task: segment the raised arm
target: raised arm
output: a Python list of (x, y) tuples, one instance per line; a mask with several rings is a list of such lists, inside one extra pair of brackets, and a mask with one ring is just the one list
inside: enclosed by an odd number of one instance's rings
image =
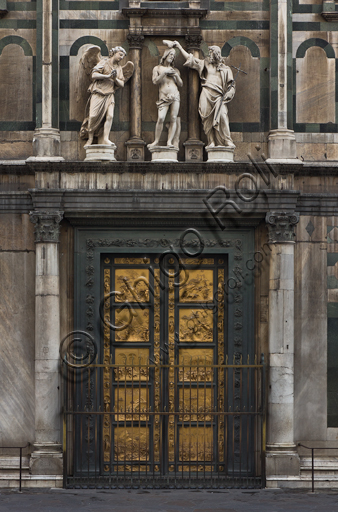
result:
[(181, 45), (178, 41), (174, 41), (173, 46), (174, 47), (178, 48), (179, 50), (185, 58), (186, 59), (190, 58), (189, 57), (189, 53), (185, 51)]

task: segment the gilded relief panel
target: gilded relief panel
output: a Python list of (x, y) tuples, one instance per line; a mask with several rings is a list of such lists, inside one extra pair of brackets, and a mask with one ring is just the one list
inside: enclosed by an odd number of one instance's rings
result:
[(180, 411), (179, 420), (187, 422), (192, 421), (212, 421), (213, 401), (213, 392), (212, 388), (196, 388), (186, 387), (179, 390), (179, 413)]
[(207, 427), (201, 428), (188, 426), (190, 427), (179, 427), (179, 459), (184, 462), (189, 461), (212, 461), (213, 447), (213, 432), (211, 427)]
[(214, 349), (206, 349), (179, 349), (179, 381), (204, 382), (204, 381), (211, 382), (213, 379), (213, 371), (212, 367), (214, 354)]
[(120, 422), (123, 421), (149, 421), (149, 415), (145, 413), (149, 412), (149, 393), (147, 389), (138, 387), (131, 388), (121, 387), (117, 387), (115, 390), (115, 400), (114, 411), (119, 413), (115, 415), (115, 420)]
[(209, 309), (180, 309), (179, 314), (179, 338), (181, 342), (213, 342), (213, 311)]
[(117, 327), (122, 326), (126, 326), (123, 329), (115, 331), (115, 342), (149, 342), (149, 309), (144, 310), (133, 308), (133, 312), (127, 308), (123, 309), (116, 309), (115, 316), (115, 324)]
[(180, 286), (179, 299), (181, 303), (199, 302), (199, 303), (213, 300), (213, 271), (204, 269), (187, 269), (188, 278), (180, 276)]
[(132, 302), (145, 303), (149, 302), (149, 269), (133, 269), (128, 268), (124, 269), (115, 269), (115, 286), (114, 290), (119, 293), (115, 295), (116, 302)]
[(139, 380), (144, 381), (148, 380), (149, 374), (149, 370), (148, 366), (149, 362), (149, 349), (135, 348), (136, 349), (126, 348), (127, 349), (119, 348), (115, 348), (115, 365), (117, 366), (115, 369), (115, 381), (135, 381)]
[(114, 431), (114, 455), (115, 461), (125, 462), (138, 461), (149, 461), (149, 429), (146, 427), (116, 427)]

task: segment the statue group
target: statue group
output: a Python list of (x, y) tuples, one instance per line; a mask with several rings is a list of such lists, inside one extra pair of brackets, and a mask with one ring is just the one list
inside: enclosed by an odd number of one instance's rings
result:
[[(179, 115), (180, 103), (180, 89), (183, 84), (179, 70), (175, 66), (176, 50), (180, 52), (186, 60), (184, 65), (198, 72), (201, 83), (201, 91), (199, 101), (199, 112), (207, 141), (208, 161), (212, 152), (216, 155), (216, 160), (232, 160), (235, 146), (231, 138), (227, 104), (235, 96), (236, 84), (231, 68), (224, 63), (219, 46), (210, 46), (208, 58), (200, 59), (185, 51), (178, 41), (163, 41), (168, 48), (163, 54), (158, 65), (153, 68), (152, 81), (159, 89), (159, 97), (156, 103), (158, 110), (154, 141), (148, 145), (153, 160), (177, 160), (177, 156), (181, 126)], [(109, 139), (114, 114), (115, 98), (115, 91), (123, 86), (133, 73), (134, 65), (129, 61), (122, 67), (120, 63), (126, 56), (126, 51), (121, 47), (117, 46), (110, 51), (109, 57), (102, 58), (99, 46), (92, 46), (84, 54), (80, 62), (81, 81), (89, 81), (89, 96), (86, 107), (85, 116), (80, 133), (81, 138), (86, 139), (85, 150), (105, 151), (116, 147)], [(170, 119), (166, 146), (160, 145), (160, 139), (168, 111)], [(98, 142), (94, 145), (94, 138)]]

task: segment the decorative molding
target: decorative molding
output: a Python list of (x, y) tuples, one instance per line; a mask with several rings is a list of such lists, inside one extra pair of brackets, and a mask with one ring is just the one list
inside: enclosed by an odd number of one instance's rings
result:
[(144, 36), (140, 34), (135, 34), (129, 33), (127, 36), (127, 40), (129, 44), (129, 48), (132, 49), (137, 49), (142, 50), (144, 40)]
[(41, 242), (46, 243), (58, 243), (59, 239), (60, 223), (63, 217), (63, 211), (35, 211), (37, 210), (30, 212), (30, 221), (34, 224), (35, 242), (37, 243)]
[(266, 221), (269, 232), (269, 239), (268, 243), (275, 243), (294, 242), (295, 235), (294, 230), (295, 225), (299, 222), (299, 213), (297, 212), (273, 211), (266, 214)]
[[(96, 247), (150, 247), (169, 248), (171, 245), (175, 247), (190, 247), (199, 248), (200, 241), (193, 240), (180, 242), (180, 239), (174, 239), (170, 240), (165, 238), (159, 239), (144, 238), (132, 239), (134, 238), (124, 239), (117, 238), (115, 239), (87, 239), (87, 251), (91, 251)], [(200, 238), (204, 247), (235, 247), (237, 250), (242, 251), (242, 240), (238, 239), (223, 239), (225, 240), (217, 239), (206, 239)]]

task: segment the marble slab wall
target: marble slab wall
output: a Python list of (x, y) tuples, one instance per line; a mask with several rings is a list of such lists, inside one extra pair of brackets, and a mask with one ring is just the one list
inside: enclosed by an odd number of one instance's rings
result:
[(35, 373), (34, 364), (35, 322), (35, 251), (33, 227), (27, 214), (1, 214), (0, 220), (0, 361), (0, 446), (15, 446), (33, 442), (35, 437), (34, 413), (35, 405), (34, 382)]

